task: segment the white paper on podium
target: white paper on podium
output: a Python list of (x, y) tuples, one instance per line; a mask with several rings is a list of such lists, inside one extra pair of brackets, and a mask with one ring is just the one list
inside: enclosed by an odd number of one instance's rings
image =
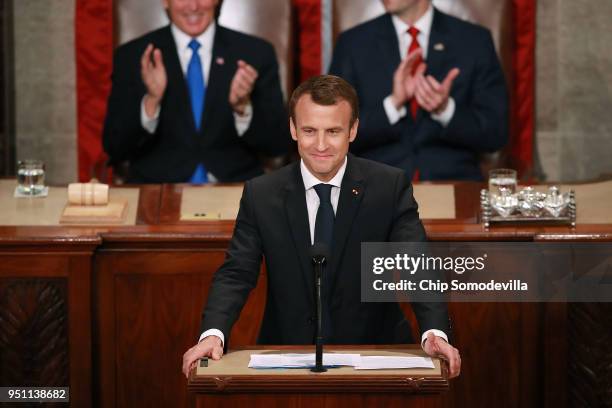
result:
[(394, 369), (417, 368), (429, 368), (433, 369), (434, 365), (432, 359), (428, 357), (419, 357), (415, 356), (411, 357), (381, 356), (362, 356), (359, 364), (355, 365), (355, 369), (359, 370), (376, 369)]
[[(358, 354), (323, 353), (323, 365), (328, 366), (352, 366), (357, 370), (378, 369), (435, 368), (431, 358), (414, 356), (407, 357), (395, 356), (362, 356)], [(290, 353), (286, 354), (251, 354), (248, 367), (259, 369), (284, 368), (306, 368), (315, 366), (315, 353), (309, 353), (305, 354)]]
[[(248, 368), (302, 368), (313, 367), (315, 364), (315, 353), (300, 354), (294, 353), (286, 354), (251, 354)], [(330, 366), (354, 366), (360, 362), (360, 354), (324, 353), (323, 356), (323, 365)]]

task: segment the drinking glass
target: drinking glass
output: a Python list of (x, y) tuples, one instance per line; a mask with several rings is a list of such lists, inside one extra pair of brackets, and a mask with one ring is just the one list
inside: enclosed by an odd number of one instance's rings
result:
[(34, 196), (43, 193), (45, 186), (45, 167), (44, 162), (38, 160), (23, 160), (18, 161), (17, 170), (18, 189), (19, 193)]
[(490, 170), (489, 175), (489, 179), (488, 183), (489, 193), (493, 196), (502, 196), (502, 191), (510, 192), (508, 193), (513, 195), (516, 191), (517, 185), (517, 174), (516, 170), (510, 169), (500, 168), (502, 169), (494, 169)]

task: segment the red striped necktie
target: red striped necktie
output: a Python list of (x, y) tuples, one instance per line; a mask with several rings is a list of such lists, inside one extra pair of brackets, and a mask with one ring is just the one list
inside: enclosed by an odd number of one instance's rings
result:
[[(413, 26), (407, 30), (412, 39), (408, 51), (408, 55), (414, 51), (421, 48), (417, 38), (420, 30)], [(418, 109), (418, 104), (414, 95), (410, 102), (410, 111), (413, 119), (416, 120)], [(423, 62), (422, 53), (415, 61), (412, 68), (412, 74), (414, 74), (418, 66)], [(419, 181), (419, 169), (415, 167), (413, 175), (413, 181)]]
[[(419, 33), (418, 29), (414, 27), (409, 27), (408, 32), (412, 39), (408, 51), (408, 55), (414, 51), (421, 48), (417, 37)], [(415, 97), (413, 97), (410, 102), (410, 109), (413, 119), (416, 119), (418, 108), (418, 104)], [(423, 61), (421, 54), (414, 63), (412, 69), (412, 74), (414, 74), (417, 68)]]

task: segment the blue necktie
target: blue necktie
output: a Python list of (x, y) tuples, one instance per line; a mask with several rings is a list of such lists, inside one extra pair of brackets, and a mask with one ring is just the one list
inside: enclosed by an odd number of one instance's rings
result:
[[(187, 79), (193, 117), (196, 130), (200, 130), (206, 91), (201, 61), (198, 52), (201, 45), (197, 40), (192, 39), (188, 45), (192, 50), (192, 56), (187, 69)], [(199, 163), (189, 181), (190, 183), (197, 184), (205, 183), (208, 181), (207, 172), (202, 163)]]
[[(332, 253), (333, 232), (334, 226), (335, 216), (331, 200), (331, 193), (332, 185), (323, 183), (313, 186), (319, 198), (320, 202), (316, 215), (314, 237), (314, 243), (323, 243), (329, 248), (329, 252)], [(333, 323), (331, 320), (330, 306), (331, 288), (333, 273), (329, 260), (327, 260), (326, 267), (322, 281), (323, 285), (322, 292), (322, 334), (327, 342), (333, 333)]]

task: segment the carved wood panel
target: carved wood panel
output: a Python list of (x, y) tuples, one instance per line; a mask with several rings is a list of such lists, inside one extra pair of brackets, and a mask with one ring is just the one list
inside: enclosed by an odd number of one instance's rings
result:
[(4, 386), (69, 386), (69, 378), (67, 280), (62, 278), (38, 279), (0, 278), (0, 383)]
[(592, 407), (605, 408), (612, 407), (612, 303), (575, 303), (569, 305), (569, 334), (569, 351), (568, 366), (569, 402), (568, 406), (577, 408), (584, 407)]

